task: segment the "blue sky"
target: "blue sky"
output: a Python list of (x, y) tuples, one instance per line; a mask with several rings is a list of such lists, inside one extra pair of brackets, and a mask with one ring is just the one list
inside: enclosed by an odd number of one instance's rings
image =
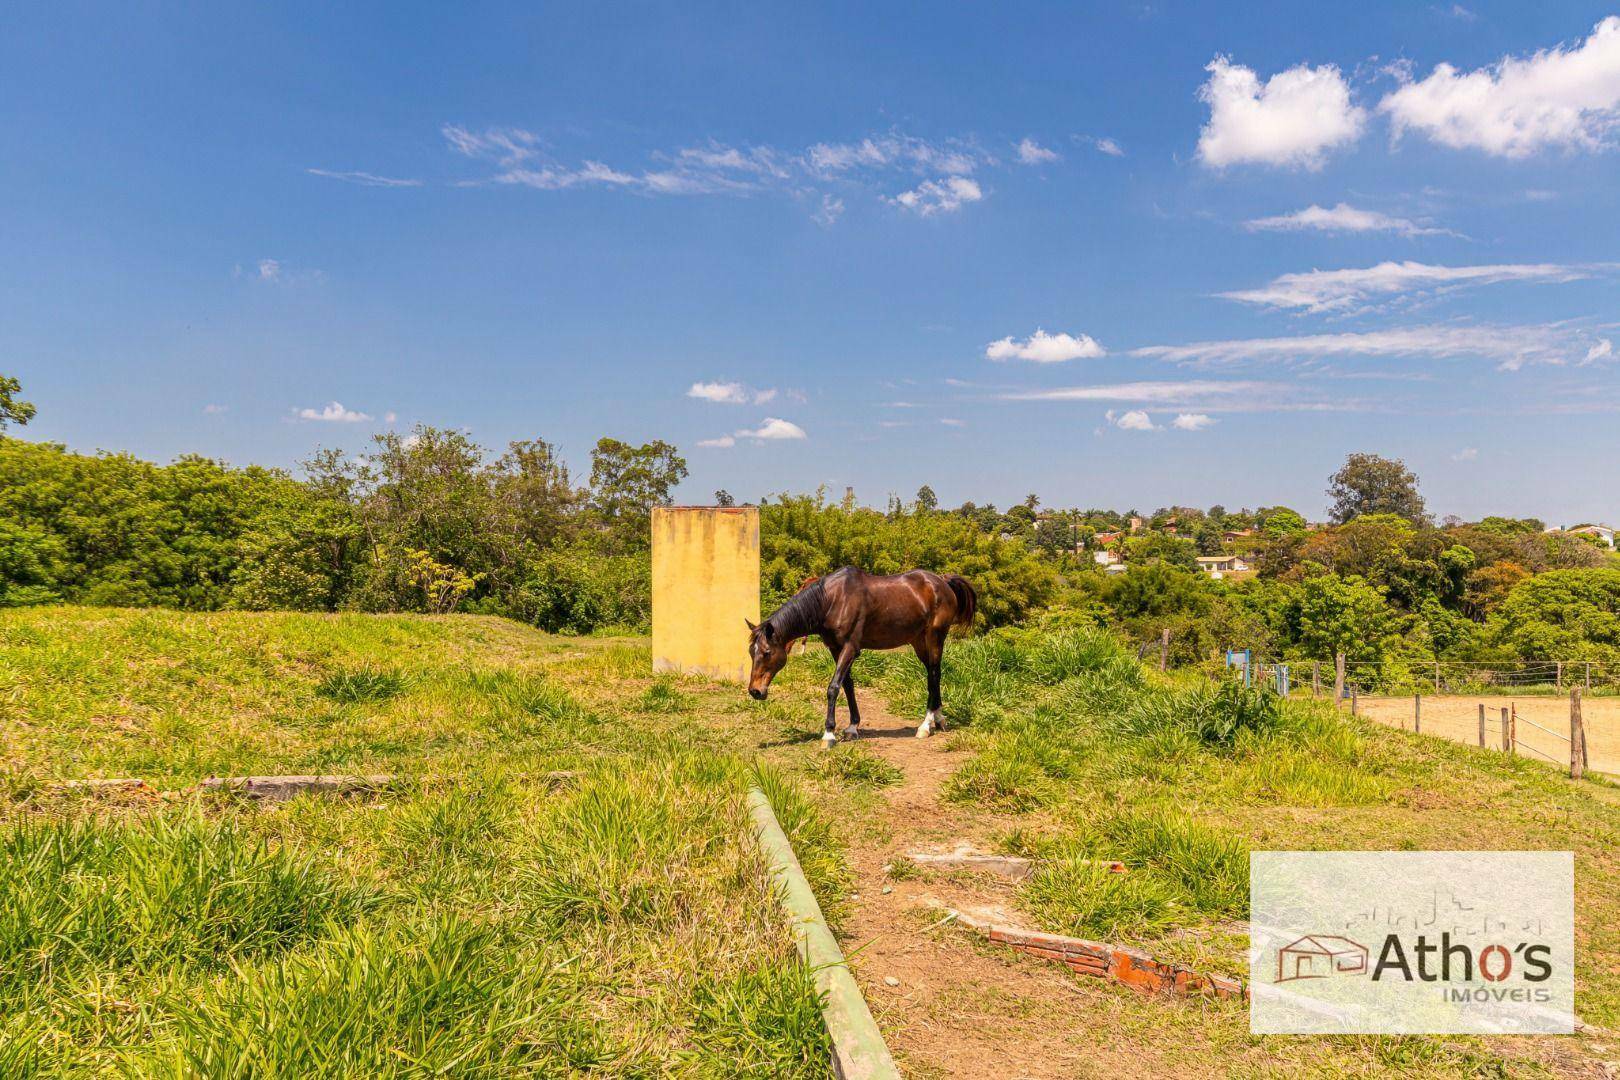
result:
[(27, 436), (166, 459), (185, 452), (291, 467), (321, 445), (361, 449), (373, 432), (420, 422), (465, 428), (487, 446), (538, 436), (557, 443), (582, 475), (597, 436), (673, 441), (690, 460), (685, 500), (851, 485), (868, 503), (930, 483), (943, 499), (1120, 507), (1289, 504), (1318, 516), (1326, 477), (1350, 450), (1404, 457), (1438, 513), (1539, 515), (1553, 522), (1620, 518), (1620, 148), (1620, 9), (1586, 4), (1357, 4), (1303, 14), (1298, 5), (820, 5), (92, 6), (67, 3), (14, 11), (0, 46), (0, 242), (0, 371), (18, 376), (40, 411)]

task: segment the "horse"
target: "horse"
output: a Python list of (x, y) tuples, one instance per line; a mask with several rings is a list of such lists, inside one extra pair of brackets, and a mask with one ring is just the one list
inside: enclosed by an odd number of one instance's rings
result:
[(944, 642), (952, 626), (970, 626), (976, 613), (977, 595), (972, 585), (960, 575), (918, 570), (881, 577), (847, 566), (823, 577), (814, 579), (758, 625), (747, 620), (752, 669), (747, 693), (755, 700), (766, 700), (771, 682), (788, 660), (790, 646), (799, 639), (816, 634), (835, 658), (835, 672), (826, 690), (827, 710), (822, 744), (830, 749), (836, 742), (836, 709), (840, 690), (845, 694), (850, 712), (846, 738), (858, 739), (860, 721), (851, 667), (863, 649), (893, 649), (910, 645), (926, 669), (928, 688), (927, 714), (915, 732), (920, 739), (945, 728), (941, 716), (940, 677)]

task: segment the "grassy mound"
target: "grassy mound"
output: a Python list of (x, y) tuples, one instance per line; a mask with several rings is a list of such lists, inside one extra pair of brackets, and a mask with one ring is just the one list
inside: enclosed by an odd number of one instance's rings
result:
[[(0, 729), (8, 781), (0, 795), (0, 1075), (323, 1076), (827, 1075), (827, 1050), (813, 981), (798, 959), (749, 831), (743, 796), (757, 770), (724, 736), (699, 727), (672, 738), (669, 721), (686, 707), (680, 686), (650, 677), (644, 646), (555, 639), (497, 619), (219, 614), (58, 609), (0, 612)], [(391, 791), (361, 799), (304, 798), (265, 808), (225, 794), (109, 798), (53, 787), (61, 779), (134, 774), (176, 788), (208, 775), (317, 771), (397, 774)], [(833, 902), (840, 867), (828, 823), (788, 778), (765, 776), (810, 870)]]

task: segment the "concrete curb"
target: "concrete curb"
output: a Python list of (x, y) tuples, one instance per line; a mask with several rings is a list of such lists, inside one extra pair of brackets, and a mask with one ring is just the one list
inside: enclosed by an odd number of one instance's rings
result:
[(1176, 964), (1161, 962), (1134, 948), (994, 924), (948, 908), (954, 920), (976, 931), (991, 941), (1040, 958), (1061, 962), (1076, 973), (1109, 979), (1144, 991), (1186, 994), (1206, 994), (1217, 998), (1247, 1000), (1250, 992), (1243, 982), (1225, 977), (1198, 972)]
[(756, 787), (749, 791), (748, 802), (761, 850), (765, 854), (793, 927), (799, 953), (812, 970), (818, 989), (826, 995), (822, 1018), (833, 1044), (833, 1071), (842, 1080), (900, 1080), (900, 1074), (841, 951), (824, 918), (810, 886), (764, 792)]
[(373, 792), (389, 786), (393, 779), (389, 773), (363, 776), (318, 775), (255, 776), (222, 778), (212, 776), (199, 783), (198, 788), (205, 791), (224, 791), (266, 801), (284, 801), (305, 793), (344, 795)]

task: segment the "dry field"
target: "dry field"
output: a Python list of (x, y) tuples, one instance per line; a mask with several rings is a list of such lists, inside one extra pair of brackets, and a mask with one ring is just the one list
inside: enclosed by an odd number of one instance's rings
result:
[[(1486, 744), (1501, 747), (1501, 710), (1516, 710), (1518, 717), (1516, 738), (1520, 753), (1529, 758), (1568, 766), (1569, 699), (1563, 696), (1504, 696), (1424, 695), (1421, 701), (1421, 733), (1437, 735), (1472, 745), (1478, 744), (1478, 705), (1486, 705)], [(1620, 776), (1620, 698), (1594, 697), (1582, 702), (1590, 769)], [(1412, 696), (1359, 698), (1358, 713), (1368, 719), (1409, 731), (1414, 727), (1414, 704)]]

